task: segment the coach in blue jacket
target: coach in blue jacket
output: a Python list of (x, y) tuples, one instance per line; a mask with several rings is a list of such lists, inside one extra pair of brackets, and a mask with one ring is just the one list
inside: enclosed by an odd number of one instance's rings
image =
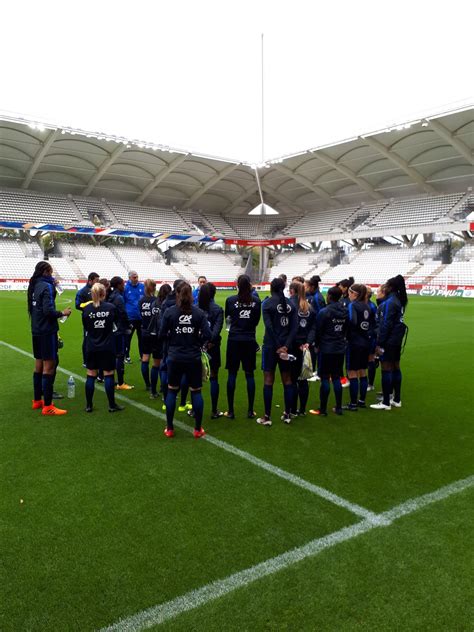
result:
[(139, 282), (137, 271), (129, 271), (129, 279), (125, 285), (123, 297), (131, 331), (126, 340), (125, 358), (125, 362), (131, 363), (130, 352), (131, 343), (134, 331), (137, 332), (138, 345), (140, 358), (142, 354), (141, 341), (141, 318), (139, 302), (141, 297), (145, 294), (144, 288), (144, 284)]

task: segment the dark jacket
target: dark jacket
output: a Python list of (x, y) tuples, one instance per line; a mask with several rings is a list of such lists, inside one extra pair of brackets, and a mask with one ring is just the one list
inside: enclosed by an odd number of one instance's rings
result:
[(223, 325), (224, 317), (224, 311), (220, 306), (216, 304), (212, 299), (209, 305), (209, 310), (205, 313), (207, 316), (208, 322), (211, 332), (211, 337), (210, 342), (216, 345), (220, 345), (221, 341), (221, 333)]
[(371, 332), (373, 331), (375, 322), (375, 315), (368, 303), (360, 301), (354, 301), (349, 303), (348, 310), (349, 325), (348, 334), (348, 339), (350, 346), (366, 348), (370, 348), (371, 336)]
[(116, 318), (116, 325), (117, 329), (114, 333), (117, 335), (124, 335), (127, 331), (129, 327), (129, 323), (125, 307), (123, 296), (117, 289), (113, 289), (109, 294), (107, 301), (114, 305), (117, 313)]
[(87, 283), (86, 285), (79, 289), (76, 294), (75, 301), (75, 308), (81, 311), (84, 309), (79, 306), (82, 304), (91, 301), (91, 290), (92, 286)]
[(167, 341), (167, 354), (168, 360), (183, 362), (193, 362), (201, 359), (201, 347), (211, 339), (211, 333), (205, 312), (193, 305), (190, 314), (184, 314), (178, 306), (171, 307), (165, 311), (162, 317), (159, 336), (163, 339)]
[(299, 347), (299, 346), (307, 343), (311, 345), (314, 341), (315, 333), (316, 314), (310, 302), (309, 311), (305, 312), (299, 310), (299, 302), (297, 297), (294, 296), (289, 299), (295, 308), (297, 320), (297, 328), (295, 340), (295, 345)]
[(382, 348), (388, 345), (393, 346), (401, 346), (406, 330), (406, 326), (403, 321), (404, 315), (404, 310), (399, 299), (395, 293), (390, 293), (380, 306), (378, 313), (378, 322), (377, 345)]
[(254, 341), (256, 337), (256, 328), (260, 320), (261, 314), (261, 304), (260, 299), (252, 295), (251, 303), (248, 304), (240, 303), (237, 294), (227, 298), (225, 305), (225, 317), (230, 319), (230, 327), (228, 339), (235, 341)]
[(265, 326), (265, 332), (263, 342), (265, 346), (277, 349), (284, 346), (290, 349), (294, 342), (298, 326), (296, 313), (296, 309), (289, 299), (284, 298), (285, 307), (283, 307), (280, 297), (276, 295), (273, 295), (263, 302), (262, 309), (262, 313)]
[(307, 293), (306, 296), (307, 299), (312, 306), (316, 315), (318, 314), (321, 309), (323, 309), (326, 305), (325, 299), (319, 290), (314, 293)]
[(168, 308), (173, 307), (176, 305), (176, 291), (172, 290), (168, 295), (163, 303), (161, 307), (163, 314)]
[(350, 303), (350, 299), (348, 295), (344, 296), (341, 296), (340, 302), (341, 302), (347, 309)]
[(123, 297), (124, 299), (126, 312), (129, 320), (140, 320), (139, 300), (144, 294), (144, 284), (139, 282), (134, 286), (129, 279), (125, 285)]
[(320, 311), (316, 318), (315, 345), (322, 353), (341, 354), (345, 353), (347, 343), (346, 336), (348, 325), (348, 318), (347, 309), (341, 301), (334, 303), (330, 303)]
[(62, 317), (62, 312), (55, 309), (55, 303), (56, 291), (53, 277), (40, 277), (36, 282), (33, 291), (32, 300), (31, 323), (32, 335), (43, 335), (54, 334), (59, 330), (58, 319)]
[(86, 352), (115, 352), (114, 329), (114, 325), (116, 320), (117, 312), (114, 305), (109, 302), (103, 301), (97, 309), (91, 302), (82, 310), (82, 321), (85, 332)]
[(141, 296), (139, 303), (139, 308), (142, 327), (141, 331), (143, 336), (158, 335), (161, 321), (161, 311), (159, 299), (155, 296)]

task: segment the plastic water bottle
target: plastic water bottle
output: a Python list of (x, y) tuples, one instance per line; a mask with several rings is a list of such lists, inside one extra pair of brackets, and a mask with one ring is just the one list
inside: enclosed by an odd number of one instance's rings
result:
[(231, 327), (231, 317), (229, 316), (227, 316), (226, 321), (226, 331), (229, 332)]
[(75, 381), (73, 376), (70, 376), (67, 382), (67, 396), (70, 400), (71, 399), (75, 397)]

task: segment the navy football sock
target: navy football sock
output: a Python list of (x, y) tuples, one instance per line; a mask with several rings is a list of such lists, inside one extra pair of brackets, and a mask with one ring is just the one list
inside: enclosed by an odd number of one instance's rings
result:
[(150, 376), (151, 393), (156, 394), (157, 392), (157, 387), (159, 372), (159, 367), (153, 366), (151, 367)]
[(85, 387), (86, 403), (88, 408), (92, 408), (93, 402), (93, 398), (95, 387), (95, 379), (97, 379), (93, 376), (88, 375), (86, 380)]
[(175, 412), (177, 396), (177, 390), (172, 389), (168, 389), (166, 400), (166, 411), (167, 427), (169, 430), (173, 430), (173, 420)]
[(238, 374), (229, 372), (228, 374), (227, 387), (228, 413), (234, 413), (234, 397), (236, 385), (237, 375)]
[(116, 404), (115, 403), (115, 396), (114, 387), (115, 389), (114, 380), (114, 375), (104, 375), (104, 386), (107, 397), (109, 403), (109, 407), (113, 408)]
[(189, 389), (189, 385), (187, 379), (183, 375), (183, 378), (181, 382), (181, 401), (180, 406), (185, 406), (187, 399)]
[(163, 400), (166, 400), (167, 395), (168, 391), (168, 374), (167, 370), (160, 370), (161, 389), (163, 397)]
[(333, 384), (333, 388), (335, 396), (336, 404), (336, 408), (340, 409), (342, 406), (342, 387), (340, 379), (340, 377), (334, 378), (334, 376), (332, 380)]
[(42, 373), (34, 372), (33, 375), (34, 396), (34, 400), (41, 400), (42, 396)]
[(212, 413), (216, 413), (218, 404), (219, 392), (219, 385), (217, 377), (210, 377), (210, 390), (212, 410)]
[(382, 385), (383, 399), (383, 403), (388, 406), (390, 405), (390, 400), (392, 392), (392, 371), (386, 371), (382, 370)]
[(47, 374), (42, 374), (42, 388), (43, 392), (44, 406), (49, 406), (52, 404), (53, 384), (53, 375)]
[(120, 386), (124, 383), (124, 357), (122, 356), (117, 356), (116, 359), (116, 363), (117, 381)]
[(322, 413), (327, 413), (327, 405), (330, 389), (330, 383), (328, 378), (322, 378), (320, 386), (320, 404), (319, 408)]
[(366, 398), (367, 391), (368, 385), (368, 378), (366, 377), (362, 377), (359, 379), (360, 393), (359, 399), (361, 402), (365, 402)]
[(307, 380), (299, 380), (297, 384), (297, 389), (295, 388), (299, 394), (299, 399), (300, 403), (299, 408), (299, 412), (302, 413), (306, 411), (307, 402), (309, 397), (309, 384)]
[(195, 429), (200, 431), (202, 423), (203, 413), (204, 404), (201, 391), (191, 391), (191, 398), (194, 415), (195, 423)]
[(255, 389), (256, 390), (254, 374), (253, 373), (246, 373), (247, 390), (248, 402), (248, 412), (254, 412)]
[(285, 414), (290, 414), (291, 412), (293, 402), (294, 398), (294, 391), (296, 390), (292, 384), (283, 385), (284, 395)]
[(375, 361), (369, 361), (368, 366), (368, 383), (372, 386), (374, 385), (376, 370), (376, 368)]
[(273, 393), (273, 385), (264, 385), (263, 390), (264, 407), (265, 411), (265, 415), (269, 418), (271, 417), (272, 399)]
[(350, 378), (350, 383), (349, 387), (351, 404), (356, 405), (357, 405), (357, 401), (359, 388), (359, 382), (358, 378)]
[(395, 402), (400, 402), (401, 394), (402, 373), (400, 369), (396, 369), (392, 371), (392, 383), (393, 389), (394, 395), (393, 393), (393, 398)]
[(149, 362), (146, 362), (142, 361), (141, 364), (141, 371), (145, 384), (147, 388), (150, 386), (149, 369)]

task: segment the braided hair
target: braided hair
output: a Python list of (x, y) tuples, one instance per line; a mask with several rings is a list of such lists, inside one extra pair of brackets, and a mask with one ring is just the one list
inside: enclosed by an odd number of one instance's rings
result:
[(271, 293), (278, 295), (279, 299), (279, 303), (282, 310), (282, 314), (287, 314), (287, 306), (286, 299), (284, 295), (285, 283), (281, 278), (277, 277), (272, 280), (270, 285)]
[(46, 261), (41, 261), (36, 264), (33, 275), (29, 280), (29, 283), (27, 291), (27, 307), (29, 316), (31, 317), (32, 310), (32, 306), (33, 294), (35, 286), (38, 280), (42, 277), (47, 276), (51, 276), (53, 271), (51, 265)]
[(394, 292), (397, 296), (403, 308), (405, 308), (408, 302), (408, 298), (406, 290), (405, 281), (403, 275), (398, 275), (394, 277), (389, 279), (388, 279), (385, 285), (387, 292)]

